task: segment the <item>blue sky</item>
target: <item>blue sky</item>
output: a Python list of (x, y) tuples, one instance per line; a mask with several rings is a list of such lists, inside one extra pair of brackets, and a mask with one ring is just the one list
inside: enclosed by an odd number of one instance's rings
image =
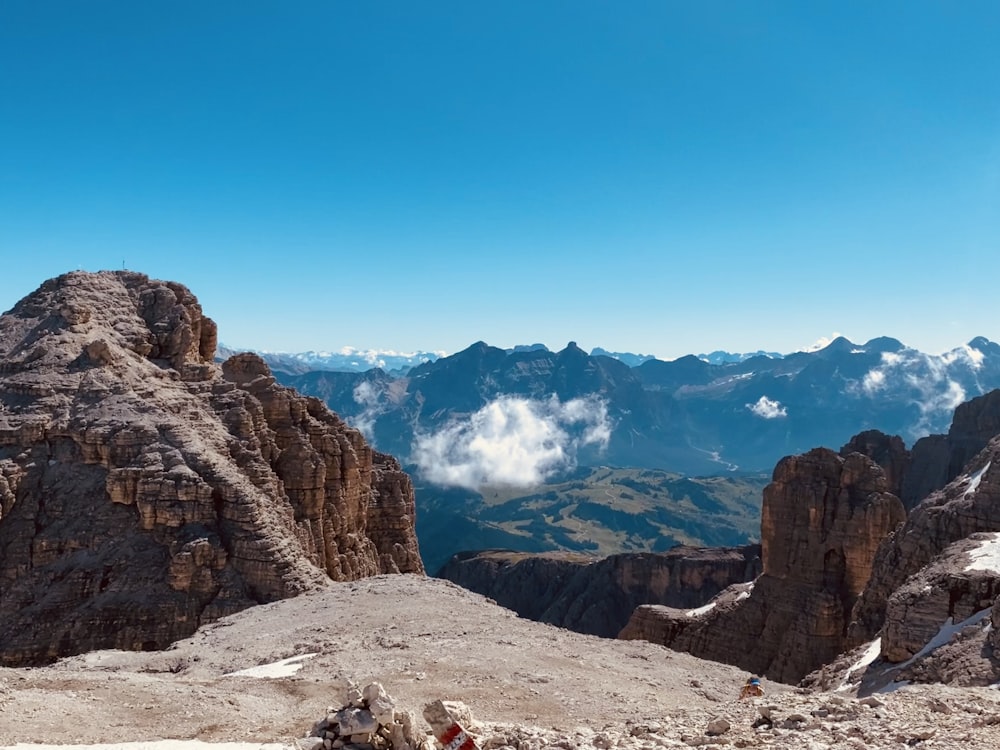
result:
[(457, 351), (480, 339), (497, 346), (539, 342), (558, 350), (568, 343), (671, 357), (717, 349), (794, 351), (837, 331), (858, 342), (886, 334), (933, 354), (980, 336), (1000, 336), (1000, 52), (1000, 4), (993, 2), (468, 2), (299, 2), (2, 0), (0, 11), (0, 307), (4, 311), (46, 279), (67, 271), (128, 268), (188, 285), (231, 346), (275, 350), (362, 348)]

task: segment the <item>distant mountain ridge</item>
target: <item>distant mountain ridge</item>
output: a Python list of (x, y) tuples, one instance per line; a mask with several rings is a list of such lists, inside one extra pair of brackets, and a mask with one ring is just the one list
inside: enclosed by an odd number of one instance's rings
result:
[[(409, 353), (375, 349), (362, 350), (347, 346), (337, 351), (274, 352), (262, 350), (246, 350), (220, 344), (217, 351), (217, 358), (222, 361), (237, 353), (252, 351), (262, 357), (271, 369), (292, 374), (299, 374), (312, 371), (363, 372), (373, 369), (380, 369), (396, 375), (404, 375), (415, 366), (447, 356), (443, 351), (417, 351)], [(760, 350), (750, 353), (734, 353), (719, 350), (695, 356), (712, 364), (740, 362), (755, 356), (778, 358), (785, 356), (779, 353)], [(651, 360), (657, 359), (654, 355), (625, 352), (613, 352), (600, 347), (591, 349), (591, 356), (607, 356), (618, 360), (632, 368)], [(504, 351), (511, 353), (529, 352), (541, 350), (550, 351), (544, 344), (537, 343), (528, 345), (517, 345)]]
[[(443, 356), (444, 352), (430, 352), (418, 351), (410, 353), (404, 353), (387, 350), (361, 350), (350, 347), (344, 347), (337, 352), (311, 351), (293, 353), (283, 352), (253, 351), (266, 362), (273, 371), (297, 374), (314, 371), (364, 372), (376, 368), (391, 373), (405, 373), (414, 366), (435, 360)], [(216, 354), (217, 359), (224, 360), (231, 356), (248, 350), (235, 348), (220, 344)]]
[[(282, 383), (320, 398), (347, 421), (362, 430), (379, 449), (398, 455), (424, 471), (433, 466), (444, 483), (451, 468), (460, 467), (465, 486), (473, 486), (478, 463), (496, 462), (502, 444), (472, 438), (509, 439), (529, 463), (540, 455), (553, 457), (549, 465), (532, 467), (551, 475), (574, 465), (606, 465), (657, 468), (693, 475), (717, 474), (732, 470), (770, 471), (781, 457), (824, 445), (841, 445), (854, 435), (869, 429), (900, 435), (909, 445), (927, 434), (945, 432), (957, 404), (1000, 386), (1000, 345), (980, 337), (941, 355), (925, 354), (885, 336), (860, 345), (840, 336), (822, 349), (776, 357), (766, 354), (716, 364), (692, 355), (668, 362), (649, 358), (633, 368), (613, 356), (588, 354), (572, 342), (559, 353), (540, 347), (504, 350), (479, 342), (456, 354), (417, 365), (402, 375), (374, 369), (363, 372), (274, 373)], [(455, 454), (456, 446), (473, 445), (482, 453)], [(523, 445), (522, 437), (541, 433), (538, 444)]]

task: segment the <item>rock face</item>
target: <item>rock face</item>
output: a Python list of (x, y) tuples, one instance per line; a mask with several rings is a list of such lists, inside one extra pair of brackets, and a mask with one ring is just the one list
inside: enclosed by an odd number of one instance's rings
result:
[(411, 483), (393, 458), (377, 453), (320, 402), (275, 384), (266, 366), (256, 355), (238, 355), (220, 366), (213, 364), (217, 329), (185, 286), (124, 272), (71, 273), (49, 281), (0, 318), (0, 662), (10, 665), (33, 664), (96, 648), (157, 649), (193, 632), (200, 624), (254, 604), (287, 597), (340, 580), (387, 572), (423, 572), (414, 531), (414, 502)]
[[(980, 532), (949, 546), (928, 565), (893, 592), (886, 603), (884, 628), (881, 638), (880, 656), (889, 663), (904, 662), (918, 653), (937, 636), (944, 626), (981, 620), (991, 621), (990, 614), (996, 602), (1000, 602), (1000, 571), (990, 566), (975, 566), (977, 550), (994, 548), (991, 554), (994, 558), (1000, 551), (1000, 535)], [(992, 668), (978, 684), (988, 685), (1000, 678), (1000, 660), (991, 655)]]
[(877, 430), (868, 430), (855, 436), (840, 449), (840, 455), (845, 458), (851, 453), (859, 453), (870, 458), (884, 470), (889, 492), (902, 499), (902, 487), (911, 465), (911, 456), (900, 436), (889, 436)]
[(989, 567), (975, 576), (964, 570), (970, 559), (962, 553), (965, 547), (975, 547), (975, 533), (1000, 532), (1000, 439), (995, 437), (950, 484), (930, 495), (911, 512), (905, 524), (882, 544), (874, 563), (871, 581), (855, 607), (850, 634), (851, 646), (871, 640), (886, 626), (882, 639), (882, 654), (887, 660), (897, 662), (914, 655), (949, 618), (956, 622), (969, 612), (969, 607), (988, 608), (997, 594), (998, 582), (990, 582), (989, 578), (1000, 578), (1000, 572)]
[(983, 450), (994, 436), (1000, 434), (1000, 390), (995, 390), (959, 405), (956, 409), (947, 435), (931, 435), (917, 441), (912, 450), (912, 459), (903, 481), (900, 496), (908, 510), (912, 509), (931, 493), (944, 487), (961, 474), (967, 463)]
[(660, 604), (687, 608), (698, 607), (732, 584), (752, 581), (761, 571), (760, 545), (750, 545), (736, 548), (700, 548), (680, 546), (663, 553), (640, 553), (612, 555), (597, 561), (592, 558), (562, 554), (528, 554), (496, 550), (455, 555), (440, 571), (439, 576), (485, 596), (526, 618), (593, 635), (615, 637), (627, 623), (632, 610), (643, 604)]
[(784, 458), (775, 469), (772, 482), (764, 491), (761, 528), (763, 573), (751, 587), (738, 588), (697, 613), (662, 607), (639, 607), (619, 638), (643, 638), (705, 658), (734, 664), (775, 680), (793, 683), (843, 651), (852, 608), (867, 583), (878, 544), (906, 517), (900, 500), (889, 491), (885, 472), (867, 456), (854, 452), (844, 457), (828, 449), (818, 448), (803, 455)]

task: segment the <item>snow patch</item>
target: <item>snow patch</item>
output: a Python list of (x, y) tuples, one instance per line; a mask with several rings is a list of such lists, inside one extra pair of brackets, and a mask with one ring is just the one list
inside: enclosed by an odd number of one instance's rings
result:
[(967, 497), (978, 489), (982, 478), (985, 473), (989, 468), (991, 464), (989, 460), (981, 469), (977, 471), (968, 478), (969, 485), (965, 491), (964, 496)]
[(713, 609), (716, 605), (716, 603), (712, 602), (701, 607), (687, 611), (686, 614), (689, 617), (697, 617), (708, 612)]
[(317, 655), (317, 653), (308, 653), (291, 657), (272, 663), (249, 668), (225, 674), (224, 676), (240, 676), (265, 679), (273, 679), (291, 676), (298, 672), (303, 666), (302, 662)]
[(1000, 573), (1000, 532), (996, 532), (991, 535), (991, 537), (981, 542), (978, 547), (970, 551), (970, 557), (973, 559), (965, 569), (967, 571), (979, 570)]
[(957, 624), (953, 624), (953, 618), (949, 617), (941, 627), (936, 635), (916, 654), (904, 662), (893, 667), (896, 670), (902, 670), (919, 659), (951, 641), (953, 636), (965, 628), (979, 624), (991, 611), (990, 607), (977, 612), (965, 620)]
[(842, 334), (838, 332), (833, 332), (830, 337), (822, 337), (813, 343), (799, 350), (808, 353), (816, 352), (826, 348), (828, 346), (836, 339), (842, 337)]
[(837, 690), (842, 690), (851, 687), (851, 678), (854, 673), (865, 669), (880, 656), (881, 650), (881, 638), (879, 637), (869, 643), (862, 654), (857, 661), (848, 668), (840, 685)]
[(901, 688), (906, 687), (912, 683), (908, 680), (903, 680), (898, 682), (891, 682), (874, 692), (885, 694), (883, 693), (889, 693)]

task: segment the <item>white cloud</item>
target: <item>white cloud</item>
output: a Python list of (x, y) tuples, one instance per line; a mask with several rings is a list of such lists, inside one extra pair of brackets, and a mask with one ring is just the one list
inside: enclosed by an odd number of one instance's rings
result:
[(363, 434), (369, 442), (373, 442), (375, 420), (384, 412), (385, 408), (381, 403), (384, 395), (384, 390), (368, 381), (363, 381), (357, 384), (352, 393), (353, 401), (363, 408), (362, 412), (350, 418), (350, 423)]
[(905, 383), (914, 393), (912, 401), (919, 411), (920, 416), (915, 424), (911, 426), (909, 438), (915, 439), (928, 433), (943, 415), (951, 415), (956, 407), (967, 399), (968, 395), (962, 385), (952, 377), (954, 369), (966, 368), (973, 373), (981, 366), (982, 357), (981, 353), (966, 346), (955, 349), (942, 355), (929, 355), (909, 348), (899, 352), (884, 352), (881, 356), (881, 363), (867, 372), (860, 382), (852, 390), (871, 397), (889, 388), (893, 381)]
[(894, 366), (904, 362), (904, 357), (903, 353), (893, 352), (883, 352), (881, 356), (883, 365), (888, 366)]
[(977, 370), (981, 368), (984, 360), (984, 354), (980, 350), (964, 345), (943, 354), (939, 356), (945, 365), (950, 365), (958, 362), (966, 364), (973, 370)]
[(875, 368), (866, 373), (862, 381), (862, 387), (866, 394), (872, 395), (882, 389), (886, 386), (886, 372), (882, 369)]
[(787, 409), (781, 405), (778, 401), (770, 399), (766, 396), (762, 396), (755, 404), (746, 404), (747, 408), (756, 415), (765, 419), (783, 418), (787, 416)]
[[(352, 346), (344, 346), (336, 352), (343, 356), (356, 356), (368, 362), (374, 362), (384, 357), (393, 357), (414, 358), (421, 354), (431, 354), (440, 357), (448, 356), (445, 351), (431, 351), (427, 352), (415, 351), (400, 351), (389, 349), (359, 349)], [(326, 355), (326, 352), (321, 352), (320, 355)]]
[(595, 396), (562, 402), (554, 396), (546, 401), (502, 396), (466, 418), (452, 421), (436, 433), (417, 435), (414, 440), (413, 458), (423, 476), (437, 484), (475, 489), (485, 484), (525, 486), (539, 483), (552, 474), (574, 467), (578, 450), (585, 445), (607, 446), (611, 429), (606, 403)]
[(352, 394), (354, 401), (360, 405), (372, 407), (378, 404), (378, 390), (374, 387), (372, 383), (365, 381), (361, 381), (354, 389)]

